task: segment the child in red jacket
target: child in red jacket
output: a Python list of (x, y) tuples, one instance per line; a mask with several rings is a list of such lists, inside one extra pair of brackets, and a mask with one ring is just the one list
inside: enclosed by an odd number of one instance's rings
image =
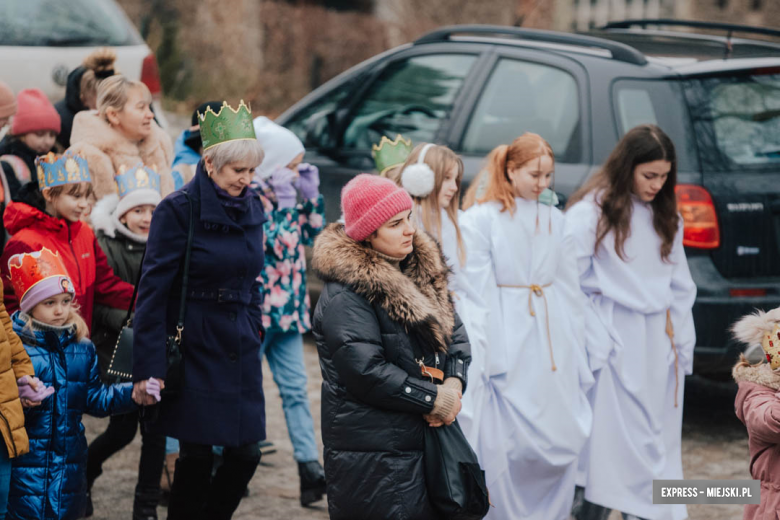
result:
[(59, 254), (75, 286), (75, 301), (80, 307), (80, 314), (91, 328), (93, 307), (95, 302), (111, 307), (127, 309), (132, 298), (133, 286), (117, 277), (109, 266), (92, 230), (81, 220), (91, 208), (92, 186), (86, 159), (67, 151), (61, 157), (50, 154), (36, 159), (37, 189), (33, 189), (34, 183), (27, 184), (20, 193), (19, 201), (10, 204), (4, 212), (4, 221), (7, 231), (13, 235), (7, 244), (0, 260), (0, 274), (5, 285), (4, 301), (9, 313), (18, 309), (18, 300), (11, 287), (9, 274), (8, 259), (15, 254), (37, 251), (46, 248)]

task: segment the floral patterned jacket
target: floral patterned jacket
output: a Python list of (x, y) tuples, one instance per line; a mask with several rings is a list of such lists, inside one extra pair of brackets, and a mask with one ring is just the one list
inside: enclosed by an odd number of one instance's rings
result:
[(313, 245), (314, 239), (325, 226), (324, 200), (321, 194), (315, 199), (304, 201), (291, 208), (279, 209), (272, 188), (262, 181), (258, 181), (254, 187), (260, 195), (263, 202), (268, 220), (264, 225), (265, 243), (265, 265), (262, 276), (264, 290), (263, 311), (263, 326), (267, 332), (281, 332), (296, 331), (302, 334), (311, 330), (310, 313), (310, 301), (306, 284), (306, 261), (304, 247)]

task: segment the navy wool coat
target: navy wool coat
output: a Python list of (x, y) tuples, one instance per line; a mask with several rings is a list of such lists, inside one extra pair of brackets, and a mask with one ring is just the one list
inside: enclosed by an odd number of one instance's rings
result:
[[(195, 223), (190, 269), (186, 316), (182, 344), (184, 359), (184, 389), (177, 397), (163, 397), (155, 430), (185, 442), (236, 447), (265, 439), (265, 421), (260, 350), (263, 332), (261, 315), (262, 293), (259, 277), (264, 265), (263, 224), (266, 220), (261, 200), (253, 194), (248, 201), (248, 208), (233, 221), (218, 198), (214, 185), (205, 172), (201, 160), (194, 179), (181, 189), (188, 192), (192, 201)], [(166, 336), (174, 334), (178, 318), (182, 273), (189, 222), (189, 201), (181, 190), (166, 197), (155, 210), (147, 245), (134, 321), (134, 381), (139, 382), (152, 377), (164, 380), (166, 373)]]

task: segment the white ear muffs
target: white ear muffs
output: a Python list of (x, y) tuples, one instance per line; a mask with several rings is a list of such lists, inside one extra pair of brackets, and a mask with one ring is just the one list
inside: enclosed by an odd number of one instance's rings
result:
[(433, 143), (429, 143), (424, 146), (416, 163), (408, 166), (403, 170), (401, 179), (402, 187), (412, 196), (418, 198), (425, 198), (432, 192), (435, 186), (435, 174), (431, 168), (424, 162), (425, 156), (428, 150), (435, 145)]

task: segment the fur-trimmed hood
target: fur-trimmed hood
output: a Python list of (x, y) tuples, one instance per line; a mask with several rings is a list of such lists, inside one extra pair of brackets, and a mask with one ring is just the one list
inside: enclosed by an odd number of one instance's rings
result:
[(450, 342), (455, 322), (454, 308), (448, 289), (448, 279), (449, 269), (438, 245), (433, 238), (420, 230), (414, 235), (414, 251), (400, 264), (400, 271), (385, 260), (374, 250), (348, 237), (345, 232), (343, 224), (335, 223), (326, 227), (315, 242), (312, 267), (319, 277), (326, 282), (337, 282), (345, 285), (371, 303), (379, 306), (395, 321), (404, 325), (407, 332), (415, 334), (423, 345), (430, 345), (434, 351), (445, 352)]
[(161, 193), (163, 197), (173, 191), (174, 182), (170, 173), (174, 155), (172, 141), (165, 131), (153, 121), (151, 135), (138, 143), (130, 141), (112, 127), (94, 111), (83, 111), (75, 115), (71, 140), (71, 149), (86, 159), (88, 163), (95, 195), (98, 200), (105, 196), (116, 192), (114, 176), (119, 167), (123, 165), (129, 168), (141, 162), (155, 169), (161, 175)]
[(120, 221), (116, 211), (119, 203), (119, 197), (116, 193), (105, 196), (95, 204), (90, 216), (90, 220), (95, 231), (101, 231), (106, 235), (112, 238), (118, 233), (138, 243), (143, 244), (147, 242), (148, 236), (139, 235), (131, 231)]
[(762, 363), (751, 365), (743, 355), (732, 370), (732, 376), (737, 383), (744, 382), (750, 382), (770, 388), (776, 391), (780, 391), (780, 374), (773, 371), (768, 363)]

